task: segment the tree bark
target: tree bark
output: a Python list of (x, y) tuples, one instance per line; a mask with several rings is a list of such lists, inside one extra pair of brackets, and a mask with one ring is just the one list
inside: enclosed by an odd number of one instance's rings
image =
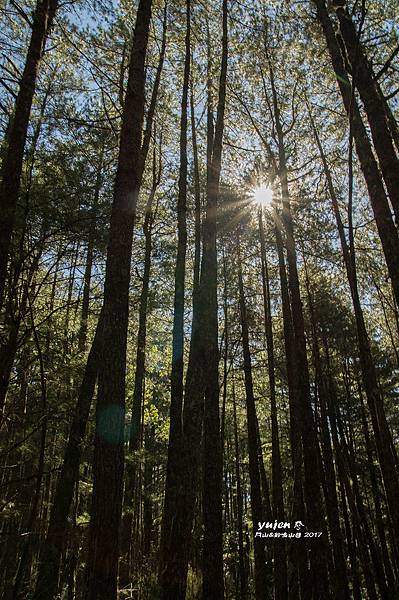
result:
[(165, 495), (161, 540), (160, 571), (160, 584), (164, 600), (185, 596), (186, 577), (185, 560), (182, 556), (183, 546), (186, 542), (187, 531), (183, 525), (184, 533), (176, 540), (177, 533), (173, 532), (175, 511), (176, 511), (182, 474), (179, 470), (179, 466), (183, 449), (182, 444), (183, 379), (184, 360), (184, 320), (187, 231), (186, 215), (187, 209), (187, 173), (188, 165), (187, 152), (188, 96), (190, 76), (191, 50), (191, 1), (186, 0), (186, 20), (185, 53), (180, 122), (180, 162), (177, 207), (177, 253), (175, 269), (174, 308), (172, 344), (171, 398), (169, 439)]
[(326, 399), (328, 392), (328, 387), (320, 353), (315, 310), (310, 288), (306, 262), (304, 255), (305, 274), (309, 311), (311, 320), (313, 337), (313, 354), (315, 370), (316, 386), (320, 407), (322, 457), (323, 461), (326, 488), (325, 493), (325, 501), (332, 544), (332, 550), (334, 561), (334, 574), (331, 574), (334, 584), (335, 596), (346, 600), (350, 600), (350, 594), (345, 559), (344, 547), (339, 515), (339, 510), (333, 452), (331, 443), (330, 430), (328, 420), (328, 410)]
[(83, 286), (83, 292), (80, 327), (79, 331), (78, 342), (79, 351), (84, 352), (86, 348), (88, 320), (89, 314), (90, 294), (94, 247), (94, 238), (98, 205), (102, 182), (103, 154), (105, 146), (101, 145), (100, 156), (97, 167), (96, 179), (94, 186), (94, 191), (93, 204), (90, 213), (90, 221), (89, 226), (85, 268)]
[[(284, 502), (280, 447), (276, 395), (274, 348), (273, 331), (271, 308), (269, 279), (262, 212), (260, 208), (259, 213), (259, 229), (261, 253), (262, 286), (267, 354), (270, 395), (270, 403), (272, 434), (272, 506), (274, 518), (281, 522), (285, 520)], [(274, 548), (275, 600), (288, 600), (288, 577), (286, 557), (286, 545), (282, 539), (276, 543)]]
[[(240, 311), (242, 342), (246, 396), (248, 443), (249, 467), (251, 497), (251, 507), (255, 565), (255, 600), (262, 600), (270, 597), (270, 591), (268, 587), (266, 563), (265, 543), (263, 539), (255, 536), (258, 524), (263, 522), (265, 513), (262, 500), (260, 470), (258, 451), (257, 417), (253, 387), (251, 360), (249, 345), (249, 337), (246, 305), (244, 292), (241, 259), (239, 254), (238, 259), (238, 276)], [(237, 238), (237, 247), (240, 248), (240, 242)]]
[[(286, 236), (286, 241), (288, 269), (288, 283), (290, 292), (296, 368), (297, 400), (299, 408), (304, 464), (304, 490), (307, 526), (314, 531), (322, 531), (325, 537), (323, 514), (324, 510), (320, 489), (321, 481), (318, 462), (318, 442), (315, 427), (310, 397), (310, 385), (303, 314), (297, 266), (297, 260), (293, 221), (291, 210), (288, 182), (286, 151), (279, 104), (272, 65), (269, 58), (269, 71), (272, 90), (272, 100), (278, 143), (278, 174), (280, 182), (282, 198), (282, 222)], [(321, 600), (328, 597), (328, 585), (327, 566), (325, 561), (327, 540), (322, 536), (314, 540), (309, 549), (310, 566), (312, 574), (313, 593)]]
[(142, 436), (142, 422), (145, 372), (146, 360), (145, 362), (147, 327), (149, 290), (152, 256), (152, 231), (154, 219), (153, 204), (161, 176), (161, 158), (157, 167), (156, 149), (154, 145), (153, 160), (153, 176), (152, 187), (146, 204), (143, 228), (145, 240), (144, 267), (139, 307), (139, 324), (137, 338), (134, 384), (129, 437), (129, 453), (131, 453), (130, 462), (126, 465), (124, 503), (124, 513), (121, 530), (121, 560), (119, 576), (122, 585), (128, 585), (130, 578), (130, 545), (132, 541), (132, 526), (135, 509), (133, 505), (137, 484), (137, 473), (139, 466), (136, 453), (140, 448)]
[(373, 430), (386, 491), (388, 504), (394, 529), (398, 533), (399, 521), (399, 482), (397, 477), (396, 460), (392, 450), (393, 445), (392, 436), (386, 418), (383, 401), (378, 384), (377, 375), (374, 363), (359, 296), (355, 256), (355, 250), (352, 243), (350, 248), (347, 241), (330, 170), (316, 128), (312, 119), (311, 121), (314, 135), (321, 157), (338, 230), (355, 315), (361, 371), (368, 404), (372, 420)]
[(2, 305), (7, 271), (7, 266), (12, 234), (14, 228), (17, 204), (21, 178), (24, 152), (32, 104), (35, 92), (40, 62), (43, 54), (47, 37), (53, 22), (55, 13), (58, 5), (58, 0), (38, 0), (33, 17), (32, 31), (24, 68), (21, 79), (12, 121), (8, 131), (8, 138), (2, 170), (2, 180), (0, 190), (0, 309)]
[(203, 232), (203, 253), (201, 269), (201, 288), (200, 292), (202, 309), (201, 330), (201, 356), (204, 366), (203, 373), (205, 390), (204, 399), (204, 449), (203, 494), (204, 542), (203, 549), (203, 581), (202, 596), (203, 600), (224, 600), (223, 559), (222, 481), (223, 477), (223, 460), (220, 433), (219, 404), (219, 386), (218, 365), (219, 359), (218, 336), (217, 269), (217, 219), (224, 125), (228, 52), (228, 21), (227, 0), (222, 1), (222, 48), (217, 115), (213, 142), (212, 157), (207, 182), (207, 206)]
[(317, 8), (317, 17), (323, 30), (345, 109), (351, 124), (356, 150), (369, 195), (388, 270), (391, 280), (396, 301), (399, 305), (399, 239), (397, 230), (393, 221), (389, 204), (376, 160), (355, 98), (352, 93), (350, 82), (343, 62), (341, 53), (324, 0), (314, 0)]
[[(293, 472), (293, 494), (291, 514), (292, 518), (297, 519), (305, 518), (305, 509), (303, 493), (303, 456), (299, 406), (296, 395), (296, 371), (293, 326), (283, 245), (280, 222), (276, 221), (274, 228), (278, 257), (283, 319), (284, 340), (288, 387), (290, 422), (290, 443)], [(289, 548), (288, 559), (291, 568), (288, 583), (290, 600), (299, 598), (299, 588), (304, 597), (308, 594), (309, 583), (307, 549), (299, 546), (293, 539)]]
[(151, 0), (141, 0), (138, 7), (134, 32), (127, 87), (123, 110), (117, 171), (116, 176), (107, 255), (101, 327), (101, 340), (98, 365), (98, 390), (93, 471), (93, 488), (89, 540), (89, 549), (87, 571), (87, 600), (116, 600), (118, 568), (119, 536), (123, 491), (124, 459), (125, 382), (130, 273), (133, 231), (141, 175), (140, 168), (141, 139), (144, 113), (145, 65), (151, 16)]
[[(203, 596), (208, 600), (221, 600), (223, 595), (222, 520), (222, 464), (219, 422), (218, 339), (217, 334), (216, 219), (222, 147), (227, 63), (227, 6), (225, 0), (223, 4), (223, 23), (222, 60), (220, 78), (218, 114), (215, 137), (209, 135), (210, 124), (208, 119), (208, 157), (212, 155), (212, 161), (208, 163), (207, 184), (207, 207), (203, 230), (203, 250), (198, 294), (193, 296), (193, 311), (192, 330), (184, 399), (183, 422), (180, 445), (178, 440), (179, 430), (179, 421), (176, 415), (172, 418), (176, 424), (177, 434), (169, 438), (168, 468), (162, 531), (160, 572), (159, 574), (162, 600), (185, 600), (189, 552), (191, 543), (194, 508), (198, 480), (199, 450), (205, 397), (204, 442), (204, 491), (203, 500), (204, 522), (203, 581)], [(211, 137), (213, 146), (209, 146)]]
[(388, 193), (397, 220), (399, 223), (399, 161), (396, 154), (386, 111), (386, 102), (378, 82), (373, 72), (372, 66), (365, 53), (352, 20), (346, 7), (346, 1), (340, 6), (335, 9), (340, 25), (340, 33), (344, 43), (348, 59), (351, 65), (353, 85), (357, 87), (366, 112), (374, 145)]
[(247, 573), (245, 563), (243, 533), (243, 504), (241, 480), (240, 459), (237, 424), (237, 414), (234, 383), (233, 381), (233, 408), (234, 430), (235, 465), (235, 470), (237, 490), (237, 518), (238, 540), (238, 547), (239, 563), (238, 568), (240, 588), (240, 600), (246, 600), (247, 596)]

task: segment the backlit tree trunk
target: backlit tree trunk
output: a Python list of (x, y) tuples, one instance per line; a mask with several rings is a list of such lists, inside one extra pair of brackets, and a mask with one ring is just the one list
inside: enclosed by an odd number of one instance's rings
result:
[(124, 464), (125, 392), (126, 354), (131, 254), (136, 207), (141, 175), (140, 168), (141, 141), (144, 112), (145, 64), (151, 15), (151, 0), (141, 0), (138, 6), (125, 100), (123, 109), (119, 151), (107, 255), (103, 305), (101, 323), (101, 340), (98, 364), (98, 394), (96, 412), (96, 426), (93, 473), (93, 489), (89, 540), (87, 596), (88, 600), (114, 600), (117, 596), (118, 557), (119, 553), (119, 531), (122, 507)]
[[(273, 516), (280, 522), (285, 520), (283, 488), (279, 434), (276, 398), (275, 365), (274, 354), (273, 326), (272, 321), (269, 279), (264, 231), (262, 209), (259, 209), (259, 229), (261, 252), (262, 278), (262, 284), (267, 352), (270, 398), (270, 402), (272, 433), (272, 484)], [(275, 600), (286, 600), (288, 596), (288, 578), (286, 556), (286, 548), (283, 539), (277, 541), (274, 549), (275, 565)]]
[(24, 152), (32, 104), (35, 92), (40, 62), (44, 51), (46, 40), (50, 31), (58, 4), (58, 0), (39, 0), (34, 11), (31, 36), (25, 64), (21, 79), (11, 124), (8, 131), (8, 138), (2, 170), (2, 180), (0, 188), (0, 308), (2, 304), (7, 270), (7, 264), (12, 234), (14, 229), (15, 217), (21, 178)]
[[(251, 497), (251, 508), (255, 565), (255, 594), (256, 600), (262, 600), (271, 597), (268, 587), (266, 563), (265, 542), (262, 538), (254, 537), (259, 523), (264, 522), (265, 511), (262, 500), (260, 466), (258, 452), (258, 442), (257, 419), (253, 385), (247, 314), (243, 283), (241, 259), (239, 254), (238, 261), (238, 275), (242, 346), (243, 350), (247, 416), (248, 448)], [(240, 240), (237, 238), (237, 247), (240, 248)]]
[(379, 170), (356, 100), (353, 96), (350, 82), (343, 61), (339, 45), (337, 41), (331, 21), (328, 14), (324, 0), (315, 0), (317, 11), (317, 17), (322, 27), (342, 98), (346, 113), (351, 121), (351, 126), (357, 154), (359, 159), (361, 169), (366, 183), (382, 246), (396, 301), (399, 305), (399, 239), (397, 230), (393, 221), (389, 204)]

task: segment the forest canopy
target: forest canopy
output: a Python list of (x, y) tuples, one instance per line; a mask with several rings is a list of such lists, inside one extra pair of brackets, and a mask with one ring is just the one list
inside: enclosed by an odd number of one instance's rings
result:
[(399, 158), (398, 4), (392, 0), (244, 0), (112, 0), (4, 0), (0, 7), (0, 540), (0, 595), (7, 600), (366, 600), (394, 600), (399, 597)]

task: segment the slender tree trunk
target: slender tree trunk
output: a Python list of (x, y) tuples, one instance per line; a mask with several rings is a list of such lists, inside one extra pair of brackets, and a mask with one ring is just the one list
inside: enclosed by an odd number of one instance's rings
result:
[(326, 40), (332, 63), (334, 69), (346, 112), (350, 119), (356, 150), (369, 195), (388, 270), (391, 280), (396, 301), (399, 305), (399, 239), (397, 230), (393, 221), (389, 204), (376, 160), (355, 98), (345, 69), (340, 50), (324, 0), (314, 0), (317, 8), (317, 17), (322, 27)]
[(145, 240), (144, 266), (142, 286), (139, 309), (139, 325), (137, 339), (136, 366), (134, 388), (133, 394), (131, 427), (129, 438), (129, 449), (134, 452), (139, 449), (139, 440), (141, 433), (141, 418), (143, 391), (145, 372), (145, 356), (147, 325), (147, 315), (149, 287), (151, 268), (152, 238), (152, 230), (154, 218), (154, 214), (153, 205), (157, 188), (160, 182), (161, 174), (161, 165), (157, 169), (155, 151), (154, 148), (153, 165), (153, 177), (152, 188), (146, 205), (143, 229)]
[(151, 16), (151, 0), (140, 0), (137, 12), (127, 87), (123, 110), (119, 152), (107, 255), (98, 367), (98, 389), (93, 474), (93, 487), (87, 572), (88, 579), (87, 600), (117, 600), (117, 587), (119, 544), (119, 531), (122, 507), (124, 463), (125, 391), (126, 355), (130, 275), (133, 230), (141, 176), (140, 165), (141, 138), (144, 112), (145, 64)]
[[(262, 209), (259, 209), (259, 228), (261, 251), (262, 284), (267, 352), (270, 398), (270, 402), (272, 433), (272, 494), (274, 518), (281, 522), (285, 520), (284, 502), (279, 435), (276, 394), (274, 348), (269, 279), (263, 222)], [(274, 546), (275, 584), (275, 600), (286, 600), (288, 596), (288, 579), (285, 542), (281, 539)]]
[[(160, 582), (163, 600), (184, 600), (185, 596), (189, 553), (198, 475), (198, 450), (200, 443), (201, 423), (205, 401), (204, 440), (204, 491), (203, 500), (204, 522), (203, 583), (203, 596), (208, 600), (219, 600), (223, 598), (222, 521), (222, 465), (219, 420), (218, 341), (217, 337), (216, 218), (222, 148), (227, 62), (227, 5), (223, 3), (223, 29), (221, 74), (220, 79), (218, 114), (215, 139), (213, 143), (212, 160), (208, 170), (207, 201), (206, 217), (203, 227), (203, 251), (198, 296), (193, 298), (193, 313), (192, 332), (186, 382), (181, 446), (178, 442), (178, 433), (169, 439), (168, 482), (166, 487), (161, 549)], [(179, 428), (179, 418), (173, 418), (175, 423)], [(173, 457), (170, 450), (173, 444), (174, 448)]]
[(371, 63), (367, 58), (358, 38), (358, 34), (344, 2), (344, 6), (337, 7), (336, 11), (340, 25), (340, 33), (344, 42), (347, 56), (351, 65), (353, 85), (357, 87), (366, 112), (374, 145), (388, 193), (398, 222), (399, 220), (399, 161), (395, 151), (394, 145), (386, 112), (386, 102), (378, 82), (375, 77)]
[(10, 245), (15, 221), (15, 217), (21, 178), (24, 152), (31, 109), (35, 91), (39, 67), (48, 34), (51, 27), (58, 4), (58, 0), (38, 0), (33, 17), (32, 31), (24, 68), (16, 101), (13, 118), (8, 133), (8, 140), (2, 170), (2, 181), (0, 189), (0, 307), (2, 306)]
[(365, 323), (358, 290), (355, 256), (355, 250), (352, 244), (350, 248), (347, 242), (343, 224), (339, 209), (338, 201), (327, 161), (315, 126), (312, 119), (313, 131), (323, 164), (323, 165), (337, 226), (355, 314), (360, 362), (365, 391), (372, 420), (373, 430), (386, 491), (389, 508), (394, 529), (397, 533), (399, 525), (399, 482), (397, 477), (396, 460), (392, 450), (393, 445), (392, 436), (386, 418), (383, 402), (378, 383), (377, 376)]
[[(296, 367), (294, 355), (294, 337), (288, 285), (280, 224), (277, 220), (274, 230), (278, 255), (282, 305), (285, 353), (289, 396), (290, 424), (290, 442), (293, 471), (293, 489), (292, 518), (305, 520), (305, 511), (302, 482), (303, 478), (303, 458), (300, 422), (300, 412), (296, 392), (297, 387), (296, 380)], [(291, 566), (289, 580), (289, 599), (294, 600), (299, 598), (299, 587), (304, 598), (308, 593), (309, 583), (307, 561), (307, 549), (292, 540), (289, 549), (288, 560)]]
[(217, 114), (211, 163), (207, 181), (207, 207), (203, 233), (203, 252), (201, 272), (201, 300), (202, 308), (201, 335), (201, 356), (204, 366), (203, 374), (205, 387), (204, 416), (204, 450), (203, 495), (204, 540), (203, 551), (203, 583), (202, 596), (203, 600), (224, 600), (223, 561), (223, 532), (222, 499), (223, 460), (220, 436), (219, 401), (219, 387), (218, 364), (219, 360), (218, 337), (217, 272), (217, 262), (216, 231), (224, 124), (228, 51), (228, 21), (227, 0), (223, 0), (222, 32), (222, 51)]
[(194, 162), (195, 192), (195, 252), (192, 303), (192, 330), (186, 380), (184, 407), (176, 407), (176, 411), (171, 416), (165, 496), (161, 534), (161, 543), (159, 573), (159, 581), (163, 600), (185, 599), (191, 530), (194, 513), (194, 506), (198, 483), (198, 468), (203, 410), (202, 370), (197, 352), (198, 342), (201, 242), (201, 208), (199, 190), (199, 173), (193, 97), (191, 95), (191, 120)]
[(272, 101), (278, 141), (279, 165), (278, 173), (281, 187), (282, 201), (282, 222), (286, 236), (286, 241), (288, 269), (288, 281), (291, 299), (291, 305), (296, 365), (297, 400), (300, 406), (302, 443), (304, 462), (304, 489), (307, 525), (310, 530), (323, 532), (322, 536), (313, 541), (309, 548), (310, 567), (312, 574), (313, 593), (321, 599), (328, 597), (328, 584), (327, 567), (325, 559), (327, 554), (323, 515), (324, 511), (320, 487), (321, 481), (319, 470), (318, 457), (319, 450), (310, 397), (310, 387), (303, 314), (297, 266), (296, 249), (288, 183), (287, 162), (283, 129), (281, 121), (280, 109), (272, 64), (269, 58), (269, 71), (272, 90)]
[(172, 350), (171, 394), (169, 444), (161, 541), (160, 574), (160, 583), (163, 600), (185, 597), (186, 572), (181, 552), (185, 543), (186, 530), (176, 539), (177, 533), (173, 532), (175, 511), (180, 490), (182, 473), (178, 472), (182, 449), (183, 372), (184, 366), (184, 320), (187, 231), (186, 215), (187, 209), (187, 171), (188, 163), (187, 154), (188, 96), (190, 76), (191, 48), (191, 2), (186, 0), (186, 21), (185, 54), (180, 123), (180, 164), (177, 207), (177, 253), (175, 269), (174, 309)]
[(195, 205), (194, 209), (195, 215), (195, 228), (194, 251), (193, 286), (193, 298), (197, 298), (200, 279), (201, 249), (201, 195), (200, 180), (197, 138), (195, 116), (194, 95), (192, 85), (191, 86), (190, 106), (191, 118), (191, 128), (192, 136), (193, 158), (194, 182), (194, 189)]
[[(244, 292), (241, 259), (239, 255), (238, 262), (238, 276), (242, 343), (244, 362), (244, 369), (246, 396), (248, 441), (249, 468), (251, 495), (251, 507), (253, 530), (255, 569), (255, 594), (256, 600), (260, 600), (271, 597), (268, 588), (265, 547), (263, 539), (255, 536), (258, 524), (264, 522), (264, 509), (262, 500), (260, 468), (258, 450), (258, 442), (257, 419), (252, 376), (251, 358), (249, 346), (249, 337), (246, 306)], [(237, 247), (240, 248), (240, 241), (237, 239)]]
[(236, 401), (235, 396), (234, 381), (233, 383), (233, 407), (234, 429), (235, 466), (236, 481), (237, 489), (237, 517), (238, 539), (238, 545), (239, 565), (238, 569), (240, 588), (240, 600), (246, 600), (247, 596), (247, 573), (245, 563), (244, 552), (243, 529), (243, 504), (240, 465), (240, 456), (238, 438)]
[(316, 385), (320, 403), (322, 454), (324, 468), (326, 489), (325, 494), (325, 500), (332, 545), (332, 549), (334, 561), (334, 573), (333, 578), (336, 597), (349, 600), (350, 596), (349, 585), (346, 568), (343, 538), (340, 525), (336, 478), (335, 473), (333, 452), (331, 443), (330, 430), (328, 420), (328, 411), (326, 403), (328, 388), (323, 370), (317, 333), (315, 309), (311, 294), (306, 262), (304, 254), (304, 261), (309, 310), (311, 319), (313, 336), (313, 350), (316, 378)]
[(99, 198), (101, 190), (104, 146), (102, 144), (100, 152), (94, 189), (93, 205), (90, 211), (90, 219), (86, 257), (86, 261), (83, 285), (83, 292), (81, 316), (81, 320), (79, 332), (78, 344), (80, 352), (84, 352), (86, 348), (87, 332), (89, 312), (90, 298), (91, 281), (93, 261), (94, 245), (94, 239)]
[(148, 559), (150, 555), (154, 535), (153, 516), (154, 510), (152, 496), (153, 470), (153, 466), (152, 464), (154, 452), (153, 444), (154, 438), (154, 426), (146, 426), (144, 438), (145, 455), (143, 485), (144, 489), (143, 500), (143, 558)]
[(137, 485), (138, 460), (135, 454), (140, 448), (140, 443), (142, 436), (142, 420), (145, 373), (145, 358), (147, 329), (148, 307), (149, 287), (151, 270), (152, 246), (152, 230), (154, 219), (153, 205), (157, 188), (159, 184), (161, 175), (161, 162), (157, 168), (156, 152), (154, 146), (153, 161), (153, 177), (152, 186), (145, 210), (145, 216), (143, 227), (145, 240), (144, 267), (139, 307), (139, 324), (137, 336), (137, 342), (133, 396), (129, 437), (129, 451), (132, 455), (126, 467), (124, 502), (124, 513), (121, 530), (121, 554), (122, 558), (119, 575), (122, 584), (127, 585), (129, 581), (129, 560), (134, 508), (133, 504)]

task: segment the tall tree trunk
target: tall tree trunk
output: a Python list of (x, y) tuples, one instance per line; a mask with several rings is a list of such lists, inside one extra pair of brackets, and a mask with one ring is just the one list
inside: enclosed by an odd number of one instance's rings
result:
[(378, 82), (373, 72), (372, 63), (368, 60), (359, 40), (359, 35), (355, 28), (351, 17), (346, 7), (346, 1), (335, 9), (340, 25), (340, 31), (351, 67), (353, 84), (358, 90), (366, 112), (374, 145), (388, 193), (398, 222), (399, 222), (399, 160), (396, 154), (386, 110), (386, 102)]
[(313, 337), (313, 355), (315, 368), (316, 386), (320, 404), (322, 455), (324, 468), (326, 489), (325, 494), (325, 500), (332, 545), (332, 549), (334, 561), (334, 572), (332, 576), (336, 597), (349, 600), (350, 596), (349, 585), (346, 568), (342, 531), (340, 525), (336, 478), (335, 473), (334, 460), (328, 420), (328, 410), (326, 400), (328, 392), (328, 386), (321, 359), (317, 328), (315, 309), (311, 293), (306, 261), (303, 253), (309, 311), (311, 320)]
[(236, 401), (235, 396), (234, 381), (233, 383), (233, 408), (234, 430), (235, 465), (235, 470), (237, 490), (237, 517), (238, 539), (238, 547), (239, 563), (238, 567), (240, 590), (240, 600), (246, 600), (247, 596), (247, 573), (245, 563), (243, 533), (243, 504), (241, 478), (240, 463), (240, 456), (238, 438)]
[(218, 103), (211, 162), (207, 180), (207, 206), (203, 232), (203, 253), (201, 271), (201, 288), (202, 320), (200, 324), (201, 330), (201, 356), (204, 367), (203, 373), (205, 389), (204, 414), (204, 449), (203, 494), (204, 542), (203, 549), (203, 583), (202, 596), (203, 600), (224, 600), (223, 561), (222, 481), (223, 477), (223, 460), (220, 435), (219, 402), (219, 388), (218, 365), (219, 360), (218, 337), (217, 270), (217, 219), (225, 111), (228, 52), (228, 21), (227, 0), (222, 1), (222, 49)]
[[(249, 337), (246, 305), (244, 292), (241, 259), (239, 254), (238, 261), (238, 277), (240, 310), (242, 343), (244, 362), (244, 369), (246, 396), (248, 443), (249, 468), (251, 495), (251, 508), (253, 528), (254, 553), (255, 563), (255, 594), (256, 600), (260, 600), (271, 597), (268, 588), (265, 546), (263, 539), (255, 536), (258, 524), (263, 522), (265, 514), (262, 499), (260, 469), (258, 451), (257, 417), (253, 387), (251, 360), (249, 345)], [(237, 247), (240, 248), (240, 241), (237, 239)]]
[(382, 246), (396, 301), (399, 305), (399, 239), (397, 230), (393, 221), (389, 204), (376, 160), (355, 98), (353, 94), (347, 73), (345, 69), (339, 45), (337, 41), (331, 21), (328, 14), (324, 0), (314, 0), (317, 8), (317, 17), (323, 30), (345, 109), (350, 121), (357, 154), (368, 191)]
[(313, 594), (321, 599), (328, 597), (328, 584), (327, 567), (325, 558), (327, 554), (323, 514), (324, 510), (320, 488), (321, 482), (318, 460), (319, 449), (310, 397), (310, 387), (302, 304), (298, 277), (296, 249), (288, 183), (287, 162), (284, 135), (281, 119), (279, 103), (272, 64), (269, 58), (269, 71), (272, 90), (272, 100), (278, 143), (278, 173), (280, 182), (282, 198), (282, 222), (286, 236), (286, 243), (288, 268), (288, 283), (290, 292), (296, 368), (297, 399), (301, 417), (300, 424), (301, 428), (304, 465), (304, 490), (307, 526), (314, 531), (322, 531), (323, 535), (313, 541), (309, 548), (310, 565), (312, 576)]
[[(289, 399), (290, 423), (290, 444), (293, 469), (293, 485), (292, 518), (296, 520), (305, 517), (305, 510), (303, 494), (303, 457), (300, 421), (300, 409), (296, 395), (296, 371), (293, 327), (291, 310), (281, 228), (281, 224), (277, 221), (274, 228), (278, 256), (283, 318), (284, 339)], [(289, 600), (296, 600), (299, 596), (299, 587), (304, 598), (308, 594), (309, 582), (307, 562), (307, 548), (292, 540), (289, 549), (288, 560), (290, 564), (289, 589)]]
[(378, 384), (377, 376), (365, 323), (358, 290), (355, 250), (353, 244), (353, 235), (349, 236), (352, 243), (349, 247), (347, 241), (331, 174), (316, 128), (312, 118), (313, 131), (322, 161), (340, 239), (341, 247), (352, 299), (356, 322), (358, 345), (362, 377), (372, 421), (373, 431), (385, 486), (390, 514), (395, 532), (398, 532), (399, 522), (399, 482), (397, 477), (396, 460), (392, 450), (393, 445), (392, 436), (386, 418), (383, 401)]
[(217, 337), (216, 220), (223, 134), (227, 60), (227, 6), (225, 0), (223, 4), (223, 24), (222, 57), (217, 125), (211, 153), (212, 161), (208, 169), (207, 196), (207, 207), (203, 230), (203, 251), (198, 296), (193, 298), (193, 316), (189, 358), (186, 379), (181, 446), (178, 441), (179, 429), (179, 420), (174, 418), (177, 429), (173, 439), (169, 439), (168, 478), (165, 493), (165, 501), (161, 548), (160, 579), (162, 600), (183, 600), (185, 596), (189, 553), (191, 542), (194, 508), (198, 477), (200, 435), (205, 396), (204, 445), (204, 492), (203, 499), (204, 521), (203, 586), (204, 598), (218, 600), (223, 598), (222, 519), (222, 465), (219, 420), (218, 341)]
[(134, 509), (133, 505), (137, 484), (138, 463), (136, 454), (140, 447), (140, 442), (142, 438), (142, 420), (145, 373), (145, 360), (147, 328), (149, 285), (150, 281), (152, 250), (152, 231), (154, 219), (153, 205), (157, 188), (159, 184), (161, 175), (161, 161), (157, 167), (156, 149), (154, 145), (153, 160), (153, 175), (152, 188), (146, 204), (143, 228), (145, 240), (144, 267), (139, 307), (139, 324), (137, 336), (137, 341), (134, 384), (129, 437), (129, 452), (133, 454), (126, 468), (124, 502), (124, 515), (121, 530), (121, 553), (122, 559), (120, 569), (120, 577), (122, 585), (127, 585), (129, 581), (129, 554), (129, 550), (132, 539), (132, 526)]
[(32, 30), (29, 46), (16, 100), (14, 113), (8, 133), (7, 145), (2, 170), (2, 181), (0, 189), (0, 307), (2, 306), (10, 245), (14, 226), (22, 169), (24, 152), (31, 109), (35, 91), (39, 67), (48, 34), (51, 27), (58, 4), (58, 0), (38, 0), (33, 17)]
[(193, 155), (194, 187), (194, 192), (195, 204), (194, 208), (195, 216), (195, 228), (194, 251), (193, 284), (193, 298), (197, 298), (200, 279), (201, 243), (201, 197), (200, 178), (197, 139), (193, 86), (191, 83), (190, 109)]
[(124, 464), (125, 384), (130, 272), (133, 231), (141, 175), (140, 165), (141, 138), (144, 113), (145, 65), (151, 16), (151, 0), (140, 0), (137, 12), (126, 94), (123, 109), (119, 151), (107, 255), (104, 289), (104, 299), (101, 321), (101, 340), (98, 365), (98, 390), (93, 472), (93, 488), (89, 540), (87, 596), (88, 600), (117, 600), (117, 586), (119, 545), (119, 533), (122, 505)]
[(182, 449), (183, 374), (184, 364), (184, 320), (187, 231), (186, 215), (187, 209), (187, 130), (188, 118), (187, 114), (191, 56), (191, 1), (186, 0), (186, 21), (185, 54), (180, 123), (180, 163), (177, 206), (177, 253), (175, 269), (174, 308), (172, 350), (171, 395), (169, 441), (161, 540), (160, 573), (160, 583), (163, 600), (185, 597), (186, 573), (181, 553), (186, 533), (181, 533), (181, 537), (172, 529), (178, 524), (173, 521), (180, 491), (182, 473), (178, 472)]
[[(259, 229), (261, 252), (262, 286), (264, 309), (265, 330), (267, 350), (271, 417), (272, 435), (272, 505), (274, 518), (281, 522), (285, 520), (284, 501), (279, 434), (276, 395), (274, 348), (269, 279), (262, 212), (260, 207), (259, 214)], [(274, 547), (275, 593), (275, 600), (286, 600), (288, 596), (288, 578), (286, 556), (286, 547), (283, 539), (277, 541)]]
[(78, 343), (79, 351), (84, 352), (86, 348), (87, 332), (89, 312), (90, 296), (92, 269), (93, 264), (94, 242), (94, 238), (96, 226), (96, 221), (100, 192), (101, 192), (102, 178), (103, 161), (104, 145), (101, 145), (100, 154), (97, 169), (96, 178), (94, 186), (94, 191), (93, 204), (90, 213), (90, 221), (89, 226), (87, 247), (83, 286), (83, 293), (81, 315), (81, 320), (79, 332)]

